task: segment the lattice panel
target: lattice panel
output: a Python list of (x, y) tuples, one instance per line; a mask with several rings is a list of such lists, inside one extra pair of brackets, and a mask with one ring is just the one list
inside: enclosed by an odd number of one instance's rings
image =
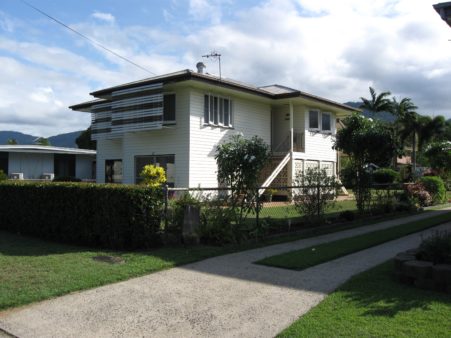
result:
[(307, 171), (309, 169), (318, 169), (319, 165), (319, 162), (317, 161), (306, 161), (305, 164), (305, 170)]
[(276, 187), (285, 186), (288, 184), (288, 165), (286, 165), (281, 171), (271, 184), (270, 186), (272, 187)]
[(295, 166), (295, 177), (299, 176), (303, 174), (303, 167), (304, 161), (302, 160), (295, 160), (294, 164)]
[(334, 163), (332, 162), (322, 162), (321, 165), (321, 169), (325, 169), (328, 176), (333, 176)]

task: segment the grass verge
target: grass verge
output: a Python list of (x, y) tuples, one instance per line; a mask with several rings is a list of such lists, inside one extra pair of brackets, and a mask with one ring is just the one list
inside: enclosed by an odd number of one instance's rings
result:
[(392, 262), (390, 261), (354, 277), (343, 285), (314, 308), (281, 333), (277, 337), (449, 337), (451, 330), (451, 295), (422, 290), (400, 284), (392, 279)]
[[(83, 290), (140, 276), (154, 272), (197, 261), (214, 256), (317, 236), (401, 217), (406, 216), (397, 214), (367, 221), (363, 219), (350, 223), (312, 228), (298, 233), (270, 238), (254, 243), (248, 243), (240, 245), (231, 245), (222, 247), (201, 245), (192, 247), (168, 247), (146, 251), (127, 252), (113, 251), (105, 251), (84, 247), (67, 245), (38, 239), (31, 238), (0, 231), (0, 310), (27, 304), (77, 291)], [(116, 265), (95, 261), (91, 258), (102, 255), (109, 255), (122, 258), (126, 263)]]
[(296, 270), (302, 270), (343, 256), (395, 239), (426, 229), (451, 220), (451, 211), (444, 214), (435, 216), (430, 218), (404, 224), (390, 228), (376, 231), (356, 236), (322, 244), (266, 258), (255, 263), (258, 264)]

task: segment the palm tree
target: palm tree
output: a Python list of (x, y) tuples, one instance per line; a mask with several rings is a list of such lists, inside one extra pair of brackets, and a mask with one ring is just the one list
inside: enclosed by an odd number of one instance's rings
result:
[(366, 109), (375, 113), (386, 111), (389, 112), (391, 111), (391, 102), (389, 98), (388, 97), (392, 94), (389, 92), (383, 92), (378, 95), (377, 95), (375, 90), (371, 87), (369, 87), (369, 89), (371, 97), (372, 98), (368, 99), (361, 97), (362, 103), (360, 106), (360, 108)]

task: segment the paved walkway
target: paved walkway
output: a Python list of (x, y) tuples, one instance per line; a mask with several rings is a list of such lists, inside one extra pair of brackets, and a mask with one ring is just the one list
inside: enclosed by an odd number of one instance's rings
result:
[[(432, 229), (393, 241), (298, 272), (251, 264), (257, 260), (277, 254), (392, 226), (442, 213), (442, 210), (428, 213), (303, 240), (213, 258), (122, 282), (68, 295), (21, 308), (11, 310), (0, 313), (0, 328), (20, 337), (111, 337), (128, 336), (151, 337), (272, 337), (288, 326), (300, 316), (316, 305), (327, 295), (352, 276), (391, 258), (400, 251), (415, 247), (420, 243), (422, 234), (430, 233)], [(434, 229), (451, 229), (450, 222)]]

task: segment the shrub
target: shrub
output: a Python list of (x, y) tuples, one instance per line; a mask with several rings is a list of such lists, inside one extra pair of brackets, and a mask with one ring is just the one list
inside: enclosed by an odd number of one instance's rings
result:
[(348, 221), (352, 221), (355, 220), (355, 213), (351, 210), (346, 210), (341, 212), (340, 211), (339, 218), (342, 220)]
[(390, 184), (401, 181), (400, 180), (400, 174), (396, 171), (389, 168), (381, 168), (373, 172), (373, 182), (379, 184)]
[(420, 179), (420, 181), (428, 192), (431, 194), (434, 203), (441, 203), (445, 201), (446, 195), (446, 190), (445, 185), (443, 181), (440, 177), (436, 176), (425, 176)]
[(355, 171), (352, 167), (348, 166), (341, 169), (340, 173), (340, 177), (342, 184), (346, 187), (344, 188), (350, 189), (354, 187), (356, 183), (355, 180)]
[(80, 182), (83, 181), (79, 178), (78, 178), (71, 176), (58, 176), (53, 179), (53, 182)]
[(337, 183), (334, 176), (328, 176), (326, 170), (308, 168), (304, 174), (295, 178), (296, 185), (302, 187), (293, 189), (293, 198), (296, 210), (301, 214), (305, 215), (308, 221), (312, 221), (323, 217), (326, 210), (333, 205)]
[(424, 239), (420, 245), (418, 255), (417, 253), (417, 258), (421, 260), (431, 261), (435, 264), (451, 263), (451, 232), (443, 231), (437, 231), (432, 235), (428, 238)]
[(206, 202), (205, 202), (201, 210), (201, 223), (197, 230), (197, 232), (202, 243), (209, 244), (218, 244), (239, 243), (242, 239), (243, 235), (239, 228), (239, 226), (233, 222), (236, 218), (235, 209), (227, 207), (224, 207), (225, 201), (221, 198), (215, 198)]
[(4, 170), (0, 170), (0, 182), (3, 181), (7, 180), (8, 177), (7, 176), (3, 171)]
[(181, 234), (182, 232), (183, 223), (184, 219), (185, 207), (189, 205), (192, 206), (196, 206), (200, 207), (201, 203), (200, 199), (194, 196), (189, 193), (185, 192), (183, 195), (170, 201), (170, 207), (172, 216), (171, 225), (171, 229), (166, 229), (173, 232)]
[(152, 188), (157, 188), (159, 187), (166, 182), (166, 177), (164, 168), (162, 167), (151, 165), (145, 165), (140, 174), (140, 176), (142, 179), (142, 183)]
[(151, 189), (140, 186), (86, 184), (74, 183), (40, 183), (18, 182), (2, 182), (0, 186), (0, 229), (22, 234), (63, 242), (116, 249), (129, 249), (154, 247), (160, 244), (160, 227), (163, 204), (163, 195), (161, 189)]
[(408, 184), (406, 187), (406, 191), (408, 199), (411, 205), (412, 204), (418, 204), (418, 207), (423, 207), (431, 205), (433, 201), (432, 197), (429, 193), (425, 188), (423, 184), (419, 183), (415, 183), (413, 184)]

